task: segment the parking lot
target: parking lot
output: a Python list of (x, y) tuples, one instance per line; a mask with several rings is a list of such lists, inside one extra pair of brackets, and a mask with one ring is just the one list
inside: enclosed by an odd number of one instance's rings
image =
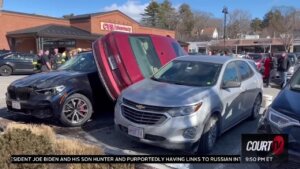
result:
[[(98, 145), (104, 148), (107, 153), (116, 154), (151, 154), (155, 155), (176, 154), (180, 154), (183, 152), (171, 151), (135, 142), (115, 132), (113, 124), (113, 112), (96, 112), (92, 120), (82, 127), (78, 128), (67, 128), (63, 127), (54, 120), (41, 120), (22, 115), (18, 115), (8, 112), (7, 112), (5, 104), (5, 94), (7, 86), (14, 80), (24, 77), (25, 76), (12, 76), (8, 77), (0, 77), (0, 126), (4, 126), (12, 122), (16, 122), (40, 124), (43, 123), (52, 126), (59, 135), (81, 139)], [(221, 136), (211, 154), (233, 155), (240, 154), (241, 134), (246, 133), (255, 133), (258, 120), (252, 121), (246, 120)], [(188, 168), (240, 168), (240, 165), (214, 164), (194, 164)], [(272, 88), (264, 88), (264, 94), (276, 96), (280, 90)], [(254, 164), (241, 164), (245, 168), (259, 168)], [(263, 109), (261, 109), (262, 114)], [(181, 168), (181, 166), (176, 168)]]

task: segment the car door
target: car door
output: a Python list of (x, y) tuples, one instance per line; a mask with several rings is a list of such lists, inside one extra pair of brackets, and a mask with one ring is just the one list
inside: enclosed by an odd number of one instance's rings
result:
[(258, 82), (256, 78), (253, 78), (254, 74), (254, 73), (250, 67), (250, 65), (244, 61), (238, 61), (236, 62), (237, 64), (238, 70), (240, 74), (241, 82), (241, 88), (243, 96), (242, 110), (243, 112), (242, 116), (244, 117), (249, 115), (251, 112), (255, 98), (256, 98), (258, 91), (258, 87), (257, 89), (258, 83)]
[(35, 56), (31, 54), (21, 54), (22, 65), (20, 66), (22, 66), (21, 71), (25, 73), (25, 72), (30, 73), (34, 71), (34, 69), (33, 60)]
[[(242, 111), (242, 104), (243, 96), (242, 91), (240, 87), (223, 89), (221, 85), (221, 87), (220, 92), (220, 98), (222, 101), (223, 106), (222, 119), (222, 128), (225, 130), (230, 127), (237, 123), (241, 117)], [(224, 84), (229, 81), (233, 81), (240, 82), (240, 78), (238, 70), (235, 61), (234, 61), (227, 64), (224, 71), (222, 80), (222, 84)]]

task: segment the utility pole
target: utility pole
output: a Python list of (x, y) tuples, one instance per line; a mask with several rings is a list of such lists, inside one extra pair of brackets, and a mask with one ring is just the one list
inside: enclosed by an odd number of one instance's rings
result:
[(225, 55), (226, 45), (226, 16), (228, 13), (228, 8), (225, 6), (224, 5), (222, 12), (223, 14), (224, 12), (224, 32), (223, 36), (224, 42), (224, 48), (223, 51), (224, 49), (224, 53)]
[(3, 0), (0, 0), (0, 10), (2, 10), (3, 6)]

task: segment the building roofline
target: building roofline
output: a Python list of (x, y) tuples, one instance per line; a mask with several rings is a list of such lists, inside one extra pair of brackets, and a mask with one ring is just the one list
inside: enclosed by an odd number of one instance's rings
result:
[(37, 14), (33, 14), (21, 12), (14, 11), (4, 10), (0, 10), (0, 12), (13, 14), (24, 15), (36, 17), (41, 17), (50, 19), (54, 19), (59, 20), (68, 21), (69, 19), (62, 18), (49, 16)]

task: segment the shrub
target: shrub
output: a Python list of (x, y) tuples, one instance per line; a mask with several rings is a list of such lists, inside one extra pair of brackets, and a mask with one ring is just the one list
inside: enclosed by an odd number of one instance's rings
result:
[(53, 150), (53, 147), (51, 143), (48, 139), (48, 138), (42, 135), (37, 135), (32, 133), (30, 130), (26, 129), (11, 129), (6, 132), (0, 137), (0, 168), (3, 169), (9, 168), (12, 169), (27, 169), (25, 168), (35, 169), (48, 168), (48, 164), (14, 164), (10, 163), (10, 156), (13, 155), (20, 155), (22, 154), (31, 155), (40, 154), (38, 155), (52, 154)]
[(136, 165), (132, 164), (98, 164), (94, 163), (86, 164), (88, 163), (78, 164), (14, 164), (10, 163), (10, 155), (49, 155), (53, 154), (62, 155), (104, 155), (103, 150), (97, 146), (85, 144), (75, 139), (56, 139), (55, 133), (51, 127), (44, 125), (28, 125), (16, 123), (10, 123), (6, 128), (5, 134), (0, 134), (0, 169), (32, 169), (55, 168), (78, 169), (134, 169)]

